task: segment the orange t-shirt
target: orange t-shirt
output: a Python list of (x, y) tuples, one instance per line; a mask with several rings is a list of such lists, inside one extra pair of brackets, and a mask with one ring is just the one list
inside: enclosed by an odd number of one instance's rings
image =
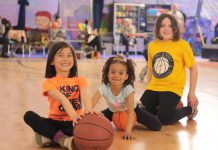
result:
[(65, 111), (61, 103), (60, 103), (47, 94), (48, 91), (53, 89), (57, 89), (58, 90), (62, 93), (68, 98), (74, 109), (78, 114), (81, 112), (82, 108), (82, 106), (80, 94), (80, 89), (88, 87), (87, 86), (87, 81), (85, 78), (79, 77), (67, 78), (63, 78), (58, 76), (49, 79), (44, 82), (43, 86), (43, 90), (42, 92), (44, 96), (48, 96), (48, 100), (50, 105), (48, 117), (55, 120), (66, 121), (70, 121), (72, 120)]

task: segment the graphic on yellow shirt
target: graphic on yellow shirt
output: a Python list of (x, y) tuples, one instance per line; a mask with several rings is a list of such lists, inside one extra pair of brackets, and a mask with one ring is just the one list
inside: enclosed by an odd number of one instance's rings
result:
[(172, 71), (174, 66), (174, 62), (173, 59), (170, 54), (169, 54), (165, 52), (161, 52), (157, 53), (154, 57), (152, 61), (153, 69), (153, 75), (157, 78), (163, 78), (169, 75)]

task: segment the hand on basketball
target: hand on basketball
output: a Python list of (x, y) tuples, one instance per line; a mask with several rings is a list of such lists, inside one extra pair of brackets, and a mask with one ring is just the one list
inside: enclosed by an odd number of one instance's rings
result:
[(85, 109), (84, 113), (86, 114), (84, 115), (89, 114), (93, 114), (94, 112), (94, 110), (92, 108), (91, 110)]
[(123, 140), (135, 140), (135, 137), (130, 134), (132, 133), (125, 132), (122, 137)]
[(77, 113), (74, 117), (73, 115), (73, 126), (75, 126), (79, 123), (77, 122), (82, 119), (83, 116), (84, 118), (84, 114), (77, 115)]
[(85, 115), (88, 114), (96, 114), (100, 116), (104, 116), (104, 114), (100, 112), (92, 110), (85, 110)]

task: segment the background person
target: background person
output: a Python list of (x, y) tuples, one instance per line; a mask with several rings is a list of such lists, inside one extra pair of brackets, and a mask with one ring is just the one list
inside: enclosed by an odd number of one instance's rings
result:
[(122, 44), (125, 45), (125, 53), (124, 53), (126, 56), (127, 58), (129, 55), (129, 46), (134, 46), (135, 43), (136, 45), (136, 41), (134, 33), (135, 34), (136, 32), (136, 28), (132, 23), (130, 19), (127, 18), (123, 20), (123, 24), (122, 28), (121, 39)]

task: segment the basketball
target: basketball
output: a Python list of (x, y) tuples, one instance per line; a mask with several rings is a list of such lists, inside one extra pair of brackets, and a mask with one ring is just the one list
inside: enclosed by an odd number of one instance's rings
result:
[[(126, 128), (127, 123), (128, 119), (128, 115), (127, 111), (120, 111), (122, 112), (117, 112), (113, 113), (113, 115), (112, 119), (113, 123), (117, 129), (124, 131)], [(134, 124), (136, 124), (137, 118), (135, 112), (134, 115), (135, 113), (134, 117), (135, 116), (134, 120)]]
[(96, 114), (87, 114), (89, 115), (85, 115), (82, 120), (80, 120), (74, 129), (74, 141), (78, 149), (83, 150), (106, 150), (109, 148), (113, 141), (114, 136), (113, 129), (112, 125), (108, 119), (102, 116), (100, 116)]

